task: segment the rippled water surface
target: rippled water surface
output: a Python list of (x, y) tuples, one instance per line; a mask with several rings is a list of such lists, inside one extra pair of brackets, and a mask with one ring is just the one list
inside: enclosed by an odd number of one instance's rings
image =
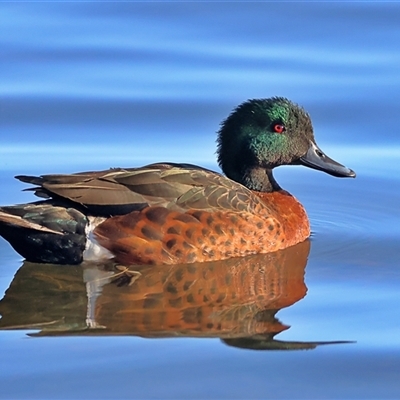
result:
[[(400, 92), (400, 7), (399, 3), (210, 3), (118, 3), (5, 3), (0, 4), (0, 204), (33, 201), (33, 193), (20, 191), (24, 185), (13, 179), (13, 175), (65, 172), (166, 161), (191, 162), (215, 169), (215, 134), (221, 121), (237, 104), (249, 98), (285, 96), (304, 106), (312, 116), (317, 142), (328, 155), (357, 171), (357, 179), (339, 179), (301, 167), (281, 167), (276, 174), (278, 181), (304, 204), (310, 217), (313, 231), (310, 241), (284, 252), (203, 266), (142, 269), (140, 279), (122, 274), (115, 277), (106, 266), (61, 268), (26, 263), (0, 237), (0, 398), (238, 398), (400, 398), (400, 289), (400, 168), (399, 110)], [(191, 289), (178, 285), (180, 276), (190, 276)]]

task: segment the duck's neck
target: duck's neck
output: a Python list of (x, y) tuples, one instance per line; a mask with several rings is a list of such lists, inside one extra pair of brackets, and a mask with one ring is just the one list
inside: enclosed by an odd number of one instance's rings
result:
[(251, 190), (261, 192), (272, 192), (277, 191), (282, 189), (273, 177), (272, 169), (267, 169), (259, 167), (254, 167), (246, 169), (238, 181)]

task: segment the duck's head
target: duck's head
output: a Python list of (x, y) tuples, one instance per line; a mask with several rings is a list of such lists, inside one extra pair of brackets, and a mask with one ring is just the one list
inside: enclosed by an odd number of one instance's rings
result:
[(218, 162), (224, 173), (231, 179), (243, 184), (252, 190), (267, 191), (265, 192), (281, 189), (272, 176), (272, 169), (280, 165), (295, 165), (302, 164), (308, 167), (320, 170), (337, 177), (355, 177), (355, 172), (331, 159), (322, 152), (315, 142), (311, 120), (305, 110), (287, 99), (280, 97), (266, 99), (250, 100), (238, 106), (222, 124), (218, 134)]

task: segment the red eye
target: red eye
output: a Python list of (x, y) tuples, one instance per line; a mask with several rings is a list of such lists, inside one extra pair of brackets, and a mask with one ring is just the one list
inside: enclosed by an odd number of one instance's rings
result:
[(285, 131), (285, 126), (282, 124), (275, 124), (273, 127), (273, 128), (275, 132), (280, 134), (281, 133), (284, 131)]

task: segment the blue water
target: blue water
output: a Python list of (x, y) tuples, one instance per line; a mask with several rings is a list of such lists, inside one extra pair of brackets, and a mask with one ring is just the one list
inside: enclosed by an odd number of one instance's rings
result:
[[(0, 4), (0, 204), (10, 204), (34, 200), (31, 192), (22, 192), (23, 185), (12, 178), (16, 174), (71, 172), (118, 166), (134, 166), (157, 161), (178, 161), (196, 163), (215, 169), (215, 135), (220, 123), (236, 105), (247, 99), (283, 95), (304, 106), (312, 117), (317, 142), (328, 155), (357, 171), (357, 179), (341, 180), (300, 167), (285, 167), (276, 172), (279, 183), (303, 202), (312, 221), (311, 249), (305, 273), (307, 296), (277, 313), (278, 320), (291, 327), (275, 338), (288, 341), (352, 341), (356, 343), (320, 346), (310, 351), (252, 351), (229, 347), (216, 338), (146, 339), (134, 336), (82, 337), (32, 337), (38, 330), (0, 330), (0, 398), (238, 398), (400, 398), (400, 326), (398, 314), (400, 303), (400, 274), (398, 254), (400, 239), (400, 137), (398, 133), (400, 124), (400, 3), (374, 2), (361, 3), (161, 2), (50, 3), (4, 2)], [(6, 293), (23, 260), (0, 238), (0, 296)]]

